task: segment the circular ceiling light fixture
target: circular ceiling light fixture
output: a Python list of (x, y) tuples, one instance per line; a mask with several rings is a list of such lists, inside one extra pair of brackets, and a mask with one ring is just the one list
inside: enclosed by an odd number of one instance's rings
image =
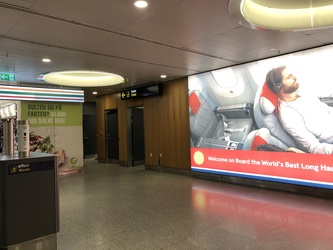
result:
[(324, 28), (333, 26), (333, 0), (299, 0), (295, 1), (285, 0), (273, 0), (269, 1), (261, 0), (229, 0), (228, 7), (229, 14), (233, 17), (237, 19), (239, 24), (248, 27), (255, 29), (265, 29), (291, 31), (317, 28)]
[(77, 87), (88, 87), (105, 86), (109, 86), (119, 84), (123, 82), (124, 78), (118, 75), (111, 73), (96, 71), (80, 71), (66, 71), (52, 72), (48, 73), (43, 76), (43, 80), (46, 82), (58, 85)]

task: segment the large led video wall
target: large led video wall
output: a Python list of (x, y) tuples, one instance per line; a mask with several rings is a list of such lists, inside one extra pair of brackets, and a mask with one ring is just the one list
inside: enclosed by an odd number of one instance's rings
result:
[[(333, 45), (300, 52), (195, 75), (189, 77), (189, 112), (191, 139), (191, 167), (192, 171), (249, 178), (317, 187), (333, 189), (333, 70), (332, 65)], [(285, 79), (292, 79), (291, 85), (297, 83), (297, 87), (289, 91), (287, 95), (282, 95), (273, 91), (266, 83), (266, 76), (269, 71), (284, 66)]]

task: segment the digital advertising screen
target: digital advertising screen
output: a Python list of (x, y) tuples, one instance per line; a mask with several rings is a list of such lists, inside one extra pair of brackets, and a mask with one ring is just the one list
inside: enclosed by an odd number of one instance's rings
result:
[(191, 151), (191, 167), (192, 171), (222, 175), (225, 175), (324, 188), (333, 189), (333, 72), (331, 64), (333, 56), (333, 45), (318, 48), (235, 66), (195, 75), (189, 76), (188, 87)]

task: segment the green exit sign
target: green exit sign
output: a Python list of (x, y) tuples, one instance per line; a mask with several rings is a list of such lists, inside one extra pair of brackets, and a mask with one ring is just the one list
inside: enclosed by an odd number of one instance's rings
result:
[(15, 74), (1, 73), (0, 75), (0, 79), (4, 81), (15, 81)]

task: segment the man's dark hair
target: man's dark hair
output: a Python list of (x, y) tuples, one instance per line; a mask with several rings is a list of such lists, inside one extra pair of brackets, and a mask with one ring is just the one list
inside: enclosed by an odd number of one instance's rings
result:
[(273, 92), (278, 93), (282, 87), (282, 71), (285, 70), (286, 66), (279, 66), (281, 67), (274, 68), (267, 73), (266, 78), (266, 82), (268, 86)]

